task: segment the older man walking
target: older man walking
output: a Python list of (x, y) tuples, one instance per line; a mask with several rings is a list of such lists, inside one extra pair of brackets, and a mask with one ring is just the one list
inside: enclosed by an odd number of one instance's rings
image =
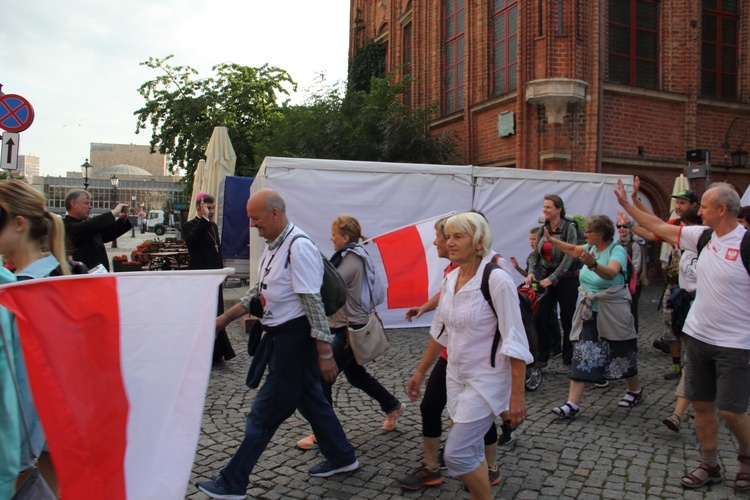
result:
[(654, 216), (641, 211), (629, 202), (623, 184), (618, 181), (617, 200), (630, 216), (647, 229), (667, 240), (676, 241), (680, 249), (691, 250), (699, 254), (697, 265), (697, 296), (684, 325), (683, 332), (688, 336), (685, 387), (686, 398), (692, 401), (695, 411), (696, 433), (701, 446), (702, 461), (698, 468), (681, 479), (682, 487), (693, 489), (723, 481), (717, 454), (719, 425), (717, 410), (738, 442), (739, 472), (735, 479), (735, 490), (750, 490), (750, 416), (746, 413), (750, 396), (750, 333), (747, 328), (748, 314), (750, 310), (750, 270), (746, 250), (750, 244), (747, 230), (737, 222), (740, 200), (738, 193), (728, 183), (715, 183), (703, 195), (700, 206), (700, 213), (706, 226), (679, 227), (668, 224)]
[(255, 349), (247, 380), (248, 387), (256, 388), (268, 366), (266, 380), (256, 396), (246, 420), (246, 434), (239, 448), (229, 462), (213, 480), (196, 483), (198, 488), (212, 498), (243, 499), (249, 482), (249, 475), (279, 426), (297, 409), (310, 424), (326, 461), (309, 469), (309, 474), (316, 477), (328, 477), (337, 473), (352, 471), (359, 467), (353, 447), (347, 440), (340, 423), (322, 390), (320, 376), (333, 384), (338, 371), (331, 347), (334, 337), (329, 330), (320, 293), (323, 276), (323, 265), (319, 251), (308, 238), (299, 238), (292, 247), (293, 236), (305, 234), (287, 219), (284, 198), (272, 189), (261, 189), (249, 198), (247, 210), (251, 228), (255, 228), (267, 244), (260, 258), (259, 283), (249, 291), (241, 301), (217, 318), (217, 331), (251, 311), (261, 318), (262, 337)]

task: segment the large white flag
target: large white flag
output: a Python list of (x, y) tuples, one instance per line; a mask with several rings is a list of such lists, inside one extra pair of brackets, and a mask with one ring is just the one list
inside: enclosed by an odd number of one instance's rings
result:
[(72, 276), (34, 280), (0, 286), (0, 303), (16, 315), (22, 347), (34, 399), (47, 439), (64, 498), (109, 499), (184, 499), (196, 450), (210, 370), (215, 328), (217, 288), (233, 268), (205, 271), (159, 272)]

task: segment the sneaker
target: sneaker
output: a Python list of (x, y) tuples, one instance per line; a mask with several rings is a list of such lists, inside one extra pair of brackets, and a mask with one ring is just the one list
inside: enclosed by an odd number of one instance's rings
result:
[(309, 469), (310, 476), (326, 478), (339, 473), (348, 472), (356, 470), (359, 466), (359, 462), (357, 460), (346, 466), (336, 467), (327, 460)]
[(444, 479), (439, 469), (432, 471), (423, 464), (413, 473), (398, 481), (401, 489), (413, 491), (426, 487), (438, 486), (443, 483)]
[(565, 375), (569, 375), (571, 371), (571, 366), (568, 364), (563, 364), (555, 370), (555, 373)]
[(661, 351), (666, 354), (670, 354), (671, 352), (669, 344), (665, 341), (661, 339), (658, 339), (653, 342), (653, 347), (656, 349)]
[(676, 379), (680, 377), (682, 372), (682, 368), (677, 364), (671, 364), (668, 369), (663, 375), (664, 379), (671, 380)]
[(401, 403), (399, 408), (392, 412), (386, 414), (386, 419), (382, 427), (382, 431), (389, 432), (395, 430), (397, 426), (397, 420), (400, 415), (404, 412), (406, 408), (405, 404)]
[(555, 359), (559, 358), (562, 354), (562, 351), (553, 351), (550, 356), (550, 359)]
[(444, 454), (444, 448), (441, 447), (439, 450), (438, 457), (439, 469), (442, 470), (446, 470), (447, 468), (445, 461)]
[(219, 482), (220, 477), (217, 477), (211, 480), (198, 482), (195, 484), (199, 490), (210, 497), (219, 499), (242, 500), (246, 499), (246, 492), (238, 493), (232, 493)]
[(489, 479), (490, 485), (493, 486), (499, 484), (502, 478), (501, 477), (497, 463), (495, 463), (494, 466), (494, 470), (491, 468), (488, 469)]
[(607, 388), (609, 385), (609, 380), (605, 379), (595, 383), (594, 386), (596, 388)]
[(305, 451), (310, 450), (314, 450), (319, 448), (314, 434), (310, 434), (310, 435), (300, 440), (296, 443), (296, 447), (301, 450)]
[(497, 440), (498, 445), (505, 445), (510, 443), (514, 440), (514, 436), (516, 429), (511, 427), (504, 422), (501, 426), (501, 434)]
[(547, 362), (537, 362), (536, 365), (542, 372), (544, 372), (548, 371), (549, 367), (549, 363)]

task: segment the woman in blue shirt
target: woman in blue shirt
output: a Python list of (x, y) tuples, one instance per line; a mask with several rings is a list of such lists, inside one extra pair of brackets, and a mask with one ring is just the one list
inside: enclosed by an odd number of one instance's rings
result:
[(586, 218), (586, 245), (575, 245), (553, 238), (547, 231), (545, 236), (549, 242), (566, 254), (581, 261), (583, 265), (579, 275), (580, 283), (578, 304), (574, 315), (570, 338), (573, 343), (573, 354), (568, 401), (560, 407), (551, 410), (562, 418), (571, 418), (578, 414), (586, 383), (606, 380), (625, 379), (627, 383), (627, 392), (617, 406), (631, 408), (639, 403), (643, 397), (637, 367), (637, 341), (633, 318), (630, 308), (631, 295), (626, 284), (627, 258), (626, 250), (614, 240), (615, 228), (611, 220), (602, 214)]

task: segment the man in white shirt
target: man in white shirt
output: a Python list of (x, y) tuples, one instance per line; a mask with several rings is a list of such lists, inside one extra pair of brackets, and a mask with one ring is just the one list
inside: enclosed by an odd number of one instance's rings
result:
[[(250, 197), (246, 206), (250, 224), (267, 243), (260, 260), (258, 286), (251, 289), (240, 302), (217, 318), (217, 332), (250, 311), (260, 316), (260, 339), (253, 351), (254, 356), (248, 374), (247, 383), (250, 388), (258, 387), (267, 365), (269, 369), (263, 385), (257, 394), (246, 419), (246, 434), (239, 448), (229, 462), (214, 479), (197, 483), (198, 488), (212, 498), (244, 499), (252, 470), (278, 428), (297, 409), (310, 424), (326, 461), (311, 468), (309, 474), (316, 477), (328, 477), (336, 473), (352, 471), (358, 468), (353, 446), (349, 443), (331, 405), (323, 394), (320, 377), (333, 384), (338, 371), (331, 348), (334, 336), (330, 333), (320, 293), (323, 276), (323, 264), (319, 251), (309, 238), (300, 238), (291, 245), (294, 236), (305, 234), (287, 219), (284, 199), (277, 191), (262, 188)], [(256, 311), (255, 306), (262, 307), (262, 311)]]
[[(629, 203), (623, 184), (618, 181), (618, 189), (615, 193), (620, 204), (638, 223), (666, 240), (676, 241), (679, 249), (699, 252), (697, 264), (697, 295), (682, 330), (688, 337), (685, 397), (692, 401), (695, 411), (696, 434), (701, 445), (702, 462), (696, 470), (683, 476), (681, 483), (684, 488), (693, 489), (722, 481), (717, 453), (719, 424), (717, 410), (738, 442), (739, 473), (735, 479), (735, 490), (750, 490), (750, 416), (746, 413), (750, 396), (750, 334), (747, 329), (748, 313), (750, 309), (750, 277), (741, 257), (740, 246), (747, 230), (737, 222), (740, 199), (733, 187), (726, 183), (715, 183), (702, 195), (700, 213), (706, 226), (679, 227), (668, 224), (649, 214), (644, 213)], [(699, 238), (709, 228), (714, 231), (704, 249), (698, 248)]]

